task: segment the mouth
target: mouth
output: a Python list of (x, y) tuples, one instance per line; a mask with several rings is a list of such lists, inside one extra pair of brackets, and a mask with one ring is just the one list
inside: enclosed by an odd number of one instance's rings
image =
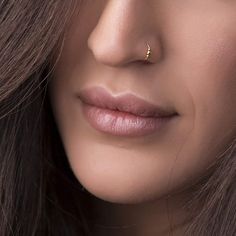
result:
[(151, 134), (159, 130), (169, 122), (169, 121), (178, 116), (178, 113), (170, 109), (164, 108), (160, 106), (153, 104), (130, 93), (125, 94), (117, 96), (112, 96), (105, 88), (99, 87), (92, 87), (87, 89), (81, 90), (77, 97), (82, 101), (82, 110), (85, 117), (92, 127), (101, 132), (121, 136), (141, 136)]

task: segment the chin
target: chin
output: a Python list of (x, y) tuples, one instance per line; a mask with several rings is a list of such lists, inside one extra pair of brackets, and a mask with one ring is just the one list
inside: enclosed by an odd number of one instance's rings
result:
[(92, 195), (104, 201), (121, 204), (138, 204), (142, 203), (149, 202), (158, 198), (159, 197), (157, 193), (155, 194), (148, 192), (148, 193), (144, 190), (140, 188), (138, 188), (132, 189), (126, 186), (119, 187), (115, 187), (116, 185), (111, 186), (107, 187), (107, 185), (104, 185), (93, 183), (89, 184), (83, 184), (84, 188)]
[(153, 201), (164, 196), (167, 192), (167, 182), (165, 181), (161, 183), (154, 178), (150, 182), (149, 175), (143, 176), (133, 172), (126, 172), (125, 174), (116, 169), (105, 172), (106, 171), (99, 171), (99, 168), (94, 167), (90, 169), (84, 167), (82, 168), (76, 168), (76, 165), (72, 165), (72, 169), (76, 177), (83, 187), (92, 195), (98, 198), (108, 202), (124, 204), (136, 204)]

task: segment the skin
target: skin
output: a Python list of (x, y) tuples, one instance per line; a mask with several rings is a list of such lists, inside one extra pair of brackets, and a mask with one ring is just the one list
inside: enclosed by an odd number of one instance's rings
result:
[[(50, 99), (57, 124), (70, 165), (75, 176), (90, 194), (88, 198), (98, 216), (97, 222), (106, 225), (138, 224), (126, 230), (103, 230), (95, 229), (95, 235), (170, 235), (182, 235), (189, 221), (187, 214), (181, 207), (189, 194), (185, 189), (206, 173), (209, 166), (215, 161), (218, 154), (223, 151), (236, 132), (235, 122), (236, 118), (235, 104), (236, 100), (236, 26), (236, 2), (219, 0), (194, 0), (190, 1), (154, 0), (101, 0), (97, 1), (84, 1), (80, 6), (80, 14), (74, 14), (52, 79), (49, 84)], [(147, 136), (129, 138), (105, 134), (92, 128), (84, 117), (81, 111), (81, 101), (75, 96), (80, 90), (95, 85), (104, 87), (114, 95), (126, 92), (131, 92), (151, 102), (174, 108), (179, 114), (178, 119), (168, 125), (160, 132)], [(147, 51), (146, 42), (151, 46), (152, 51), (151, 64), (141, 63)]]

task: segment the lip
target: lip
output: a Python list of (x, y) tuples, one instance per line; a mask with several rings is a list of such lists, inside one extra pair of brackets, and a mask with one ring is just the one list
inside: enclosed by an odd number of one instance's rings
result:
[(123, 136), (141, 136), (150, 134), (156, 132), (162, 128), (166, 123), (171, 120), (178, 115), (175, 111), (158, 106), (138, 97), (133, 94), (129, 93), (113, 96), (104, 88), (100, 87), (91, 87), (86, 89), (81, 90), (77, 97), (82, 101), (82, 110), (85, 116), (88, 121), (96, 130), (114, 135)]
[(91, 87), (80, 91), (79, 97), (84, 103), (98, 107), (112, 110), (116, 110), (133, 114), (134, 115), (144, 117), (167, 117), (172, 116), (177, 114), (176, 112), (170, 109), (165, 109), (162, 107), (151, 103), (140, 98), (133, 94), (129, 93), (113, 96), (108, 92), (107, 92), (105, 88), (99, 87)]

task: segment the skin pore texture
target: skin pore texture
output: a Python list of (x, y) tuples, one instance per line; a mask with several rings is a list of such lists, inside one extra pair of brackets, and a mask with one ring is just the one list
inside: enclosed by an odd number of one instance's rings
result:
[[(64, 46), (49, 85), (50, 97), (55, 118), (71, 168), (77, 179), (89, 193), (88, 197), (93, 208), (97, 223), (108, 226), (137, 225), (126, 229), (111, 229), (95, 228), (95, 235), (134, 235), (138, 236), (163, 235), (183, 235), (184, 228), (188, 223), (187, 213), (182, 207), (188, 195), (184, 189), (192, 184), (203, 175), (232, 138), (236, 131), (235, 123), (236, 117), (236, 77), (236, 1), (210, 0), (175, 1), (169, 0), (106, 0), (93, 1), (89, 0), (78, 4), (79, 14), (74, 14), (64, 42)], [(81, 90), (94, 86), (104, 87), (114, 95), (130, 92), (155, 104), (160, 104), (165, 107), (171, 107), (179, 114), (178, 118), (159, 132), (141, 137), (123, 137), (100, 132), (91, 127), (81, 111), (81, 102), (77, 96)], [(146, 41), (152, 48), (151, 64), (142, 63), (147, 50)]]

